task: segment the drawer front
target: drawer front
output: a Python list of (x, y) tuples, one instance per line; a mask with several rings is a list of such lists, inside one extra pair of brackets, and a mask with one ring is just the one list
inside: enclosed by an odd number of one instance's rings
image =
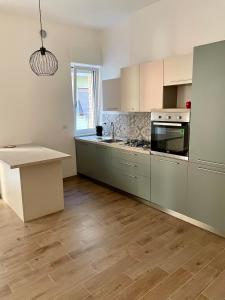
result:
[(149, 157), (149, 162), (145, 164), (138, 163), (134, 161), (125, 160), (118, 158), (113, 158), (112, 161), (112, 166), (115, 168), (119, 169), (121, 173), (126, 174), (134, 175), (138, 175), (145, 176), (150, 178), (150, 159)]
[(150, 165), (150, 154), (145, 154), (132, 151), (126, 150), (116, 149), (112, 149), (112, 156), (113, 158), (117, 158), (121, 160), (131, 161), (134, 162), (144, 164), (149, 163)]
[(144, 199), (150, 201), (150, 178), (148, 177), (137, 175), (133, 175), (125, 173), (120, 173), (122, 172), (118, 169), (114, 168), (112, 169), (113, 181), (113, 186), (121, 190), (129, 193), (136, 196)]

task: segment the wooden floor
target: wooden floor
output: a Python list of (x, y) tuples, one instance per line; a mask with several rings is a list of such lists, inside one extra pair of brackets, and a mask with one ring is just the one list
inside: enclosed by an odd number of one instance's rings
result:
[(125, 300), (147, 299), (158, 300), (166, 299), (175, 300), (195, 299), (202, 300), (210, 299), (214, 300), (225, 299), (225, 240), (167, 215), (140, 203), (128, 196), (83, 178), (79, 178), (65, 183), (65, 211), (24, 225), (12, 211), (0, 200), (0, 299), (60, 299), (91, 300), (96, 299)]

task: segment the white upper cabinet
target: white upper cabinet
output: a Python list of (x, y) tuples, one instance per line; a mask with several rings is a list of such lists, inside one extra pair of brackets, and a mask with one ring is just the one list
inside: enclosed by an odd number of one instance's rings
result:
[(102, 84), (103, 94), (103, 110), (106, 111), (120, 111), (121, 109), (121, 94), (120, 87), (121, 85), (120, 78), (115, 78), (117, 79), (103, 80)]
[(163, 108), (163, 61), (155, 61), (146, 63), (140, 65), (140, 111), (143, 112), (151, 112), (152, 109)]
[(170, 58), (165, 59), (164, 62), (164, 86), (176, 85), (187, 84), (191, 84), (192, 82), (193, 61), (193, 56), (191, 53), (190, 55), (178, 56)]
[(165, 90), (163, 86), (174, 86), (192, 84), (193, 55), (179, 56), (162, 60), (149, 62), (124, 68), (121, 69), (121, 110), (127, 112), (150, 112), (155, 109), (169, 108), (173, 108), (177, 107), (177, 90), (173, 89), (174, 90)]
[(128, 67), (124, 68), (121, 69), (121, 107), (122, 111), (129, 112), (139, 112), (140, 110), (140, 66), (138, 65)]

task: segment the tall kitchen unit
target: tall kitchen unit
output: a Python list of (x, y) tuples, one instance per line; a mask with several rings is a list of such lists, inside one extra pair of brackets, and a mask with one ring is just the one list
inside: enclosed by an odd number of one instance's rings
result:
[(188, 198), (186, 210), (186, 214), (191, 217), (207, 224), (220, 233), (225, 233), (225, 41), (224, 41), (194, 48), (194, 59), (192, 97), (191, 128), (190, 143), (190, 161), (188, 175)]

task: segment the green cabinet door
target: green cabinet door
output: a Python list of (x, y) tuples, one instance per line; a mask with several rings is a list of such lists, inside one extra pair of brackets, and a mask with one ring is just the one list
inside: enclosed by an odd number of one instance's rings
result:
[(76, 146), (76, 151), (77, 169), (78, 173), (91, 177), (93, 177), (95, 172), (95, 164), (96, 156), (95, 149), (95, 145), (90, 143), (78, 141), (77, 140), (75, 144)]
[(210, 168), (206, 165), (202, 165), (193, 163), (190, 162), (188, 172), (188, 192), (187, 211), (187, 215), (202, 222), (212, 226), (218, 230), (225, 232), (225, 169), (220, 169)]
[(193, 75), (192, 98), (191, 122), (190, 135), (190, 159), (192, 162), (203, 163), (208, 163), (208, 165), (225, 165), (225, 133), (224, 135), (225, 121), (224, 115), (225, 109), (225, 41), (223, 41), (207, 45), (196, 47), (194, 51), (194, 62)]
[(98, 180), (105, 183), (110, 184), (112, 183), (111, 174), (112, 163), (111, 148), (103, 145), (95, 145), (95, 163), (94, 178)]
[(105, 183), (110, 184), (112, 183), (111, 174), (112, 159), (111, 154), (111, 148), (103, 145), (97, 145), (93, 143), (86, 142), (76, 141), (76, 147), (77, 167), (78, 173), (82, 174)]
[(151, 158), (151, 201), (159, 205), (164, 208), (170, 209), (180, 213), (185, 213), (185, 209), (187, 190), (187, 181), (188, 163), (185, 161), (178, 160), (152, 155)]

